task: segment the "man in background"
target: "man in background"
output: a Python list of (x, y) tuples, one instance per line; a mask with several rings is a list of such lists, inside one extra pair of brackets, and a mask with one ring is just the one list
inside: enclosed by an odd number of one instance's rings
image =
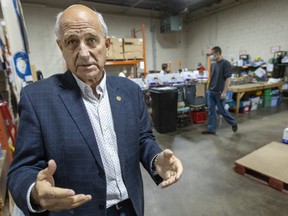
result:
[(216, 127), (217, 123), (216, 108), (217, 106), (218, 113), (222, 115), (223, 117), (232, 127), (233, 132), (236, 132), (238, 128), (236, 120), (225, 108), (224, 109), (225, 105), (226, 93), (230, 85), (231, 79), (231, 74), (232, 70), (231, 65), (227, 60), (223, 59), (222, 55), (222, 51), (220, 47), (217, 46), (212, 49), (210, 57), (212, 61), (211, 70), (211, 76), (209, 85), (208, 90), (208, 96), (207, 100), (209, 112), (208, 117), (208, 130), (202, 132), (202, 134), (216, 134)]
[(160, 74), (164, 74), (163, 75), (167, 73), (168, 71), (168, 64), (164, 63), (163, 63), (161, 67), (161, 69)]

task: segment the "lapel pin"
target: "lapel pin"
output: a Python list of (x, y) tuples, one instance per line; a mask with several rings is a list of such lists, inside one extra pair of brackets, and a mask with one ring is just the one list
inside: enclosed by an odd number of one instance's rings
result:
[(117, 96), (116, 99), (117, 101), (121, 101), (121, 97), (119, 96)]

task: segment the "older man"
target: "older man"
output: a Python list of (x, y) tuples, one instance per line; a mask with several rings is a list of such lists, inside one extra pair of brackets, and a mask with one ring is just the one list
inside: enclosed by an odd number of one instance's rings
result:
[(157, 144), (151, 130), (149, 119), (141, 90), (137, 85), (125, 78), (107, 76), (104, 67), (109, 48), (110, 41), (107, 35), (107, 27), (101, 15), (82, 5), (73, 5), (58, 15), (55, 30), (58, 44), (69, 70), (63, 74), (59, 74), (27, 86), (22, 91), (19, 105), (20, 117), (20, 123), (17, 139), (15, 157), (10, 168), (8, 178), (8, 186), (16, 203), (26, 215), (75, 215), (79, 216), (112, 215), (144, 215), (143, 187), (140, 169), (140, 162), (149, 173), (155, 182), (164, 188), (178, 181), (183, 171), (181, 161), (168, 149), (162, 151)]

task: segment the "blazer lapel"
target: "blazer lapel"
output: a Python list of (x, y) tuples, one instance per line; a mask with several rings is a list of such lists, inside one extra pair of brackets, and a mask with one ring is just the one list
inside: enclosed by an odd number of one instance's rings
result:
[(89, 119), (89, 117), (82, 99), (81, 93), (79, 88), (72, 74), (68, 71), (63, 75), (63, 79), (62, 83), (63, 91), (60, 92), (59, 95), (65, 105), (66, 109), (67, 109), (78, 128), (81, 134), (88, 145), (95, 159), (103, 170), (104, 170), (100, 154), (93, 129)]
[(125, 165), (125, 154), (124, 150), (126, 149), (125, 144), (125, 127), (123, 126), (126, 118), (125, 109), (125, 103), (126, 99), (124, 94), (122, 93), (120, 88), (116, 87), (113, 85), (117, 86), (117, 83), (113, 83), (109, 80), (109, 76), (107, 76), (107, 88), (109, 95), (109, 99), (114, 125), (114, 129), (117, 137), (118, 153), (119, 158), (122, 170), (125, 170), (124, 163)]

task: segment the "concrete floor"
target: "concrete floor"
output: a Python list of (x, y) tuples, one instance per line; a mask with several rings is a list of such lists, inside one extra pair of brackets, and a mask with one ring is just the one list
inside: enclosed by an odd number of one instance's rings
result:
[(257, 149), (273, 141), (282, 141), (283, 131), (288, 125), (288, 100), (284, 98), (282, 102), (279, 106), (272, 108), (266, 108), (248, 113), (238, 115), (238, 133), (233, 133), (230, 126), (226, 123), (224, 119), (219, 120), (219, 125), (216, 136), (212, 135), (202, 135), (200, 132), (206, 129), (207, 124), (192, 124), (173, 133), (160, 134), (155, 131), (156, 138), (163, 149), (168, 148), (174, 151), (177, 156), (181, 159), (184, 167), (184, 173), (180, 181), (176, 184), (166, 189), (162, 189), (156, 186), (144, 170), (143, 177), (145, 193), (145, 215), (150, 216), (259, 216), (288, 216), (288, 195), (274, 189), (245, 176), (238, 174), (233, 170), (234, 162), (239, 159)]

